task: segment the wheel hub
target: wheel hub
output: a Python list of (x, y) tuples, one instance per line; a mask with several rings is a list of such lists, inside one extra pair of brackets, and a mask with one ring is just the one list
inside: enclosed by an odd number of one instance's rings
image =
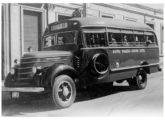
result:
[(68, 82), (64, 82), (59, 85), (58, 94), (60, 99), (64, 102), (68, 101), (70, 99), (72, 90), (70, 84)]
[(64, 87), (63, 88), (63, 94), (65, 97), (68, 96), (69, 92), (68, 88), (66, 86)]
[(143, 76), (139, 75), (138, 76), (139, 81), (142, 81), (142, 77)]

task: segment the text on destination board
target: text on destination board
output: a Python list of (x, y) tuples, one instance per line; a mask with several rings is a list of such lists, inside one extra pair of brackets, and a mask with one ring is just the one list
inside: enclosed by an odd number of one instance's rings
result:
[(63, 29), (68, 27), (68, 24), (66, 23), (62, 23), (60, 24), (52, 25), (51, 27), (51, 31)]

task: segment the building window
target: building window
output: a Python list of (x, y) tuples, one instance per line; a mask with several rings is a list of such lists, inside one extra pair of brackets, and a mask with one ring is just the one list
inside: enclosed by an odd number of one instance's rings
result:
[(31, 11), (27, 10), (24, 10), (23, 13), (23, 25), (24, 29), (23, 27), (24, 41), (24, 52), (27, 52), (28, 50), (28, 48), (32, 48), (34, 52), (35, 51), (39, 51), (41, 48), (40, 49), (41, 43), (42, 26), (41, 23), (42, 23), (41, 14), (40, 12)]
[(113, 14), (100, 12), (100, 16), (104, 18), (107, 18), (114, 19), (115, 15)]
[(146, 23), (146, 24), (154, 30), (154, 24), (150, 23)]
[(124, 15), (124, 20), (135, 22), (137, 21), (137, 19), (129, 17), (125, 17)]
[(58, 21), (60, 21), (72, 18), (71, 16), (59, 15), (58, 16)]
[(113, 19), (113, 16), (102, 15), (103, 18), (109, 18)]

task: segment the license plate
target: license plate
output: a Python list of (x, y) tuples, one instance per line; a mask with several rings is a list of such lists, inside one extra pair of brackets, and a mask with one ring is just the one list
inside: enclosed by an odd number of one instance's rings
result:
[(12, 98), (19, 98), (19, 92), (12, 92)]

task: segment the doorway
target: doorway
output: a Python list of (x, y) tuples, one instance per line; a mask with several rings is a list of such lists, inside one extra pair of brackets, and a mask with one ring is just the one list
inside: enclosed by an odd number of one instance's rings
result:
[(28, 10), (24, 10), (23, 13), (23, 31), (24, 37), (23, 35), (24, 40), (23, 44), (24, 46), (23, 50), (24, 52), (28, 52), (28, 48), (31, 47), (33, 51), (37, 51), (41, 50), (41, 41), (42, 27), (42, 23), (41, 12), (30, 11)]

